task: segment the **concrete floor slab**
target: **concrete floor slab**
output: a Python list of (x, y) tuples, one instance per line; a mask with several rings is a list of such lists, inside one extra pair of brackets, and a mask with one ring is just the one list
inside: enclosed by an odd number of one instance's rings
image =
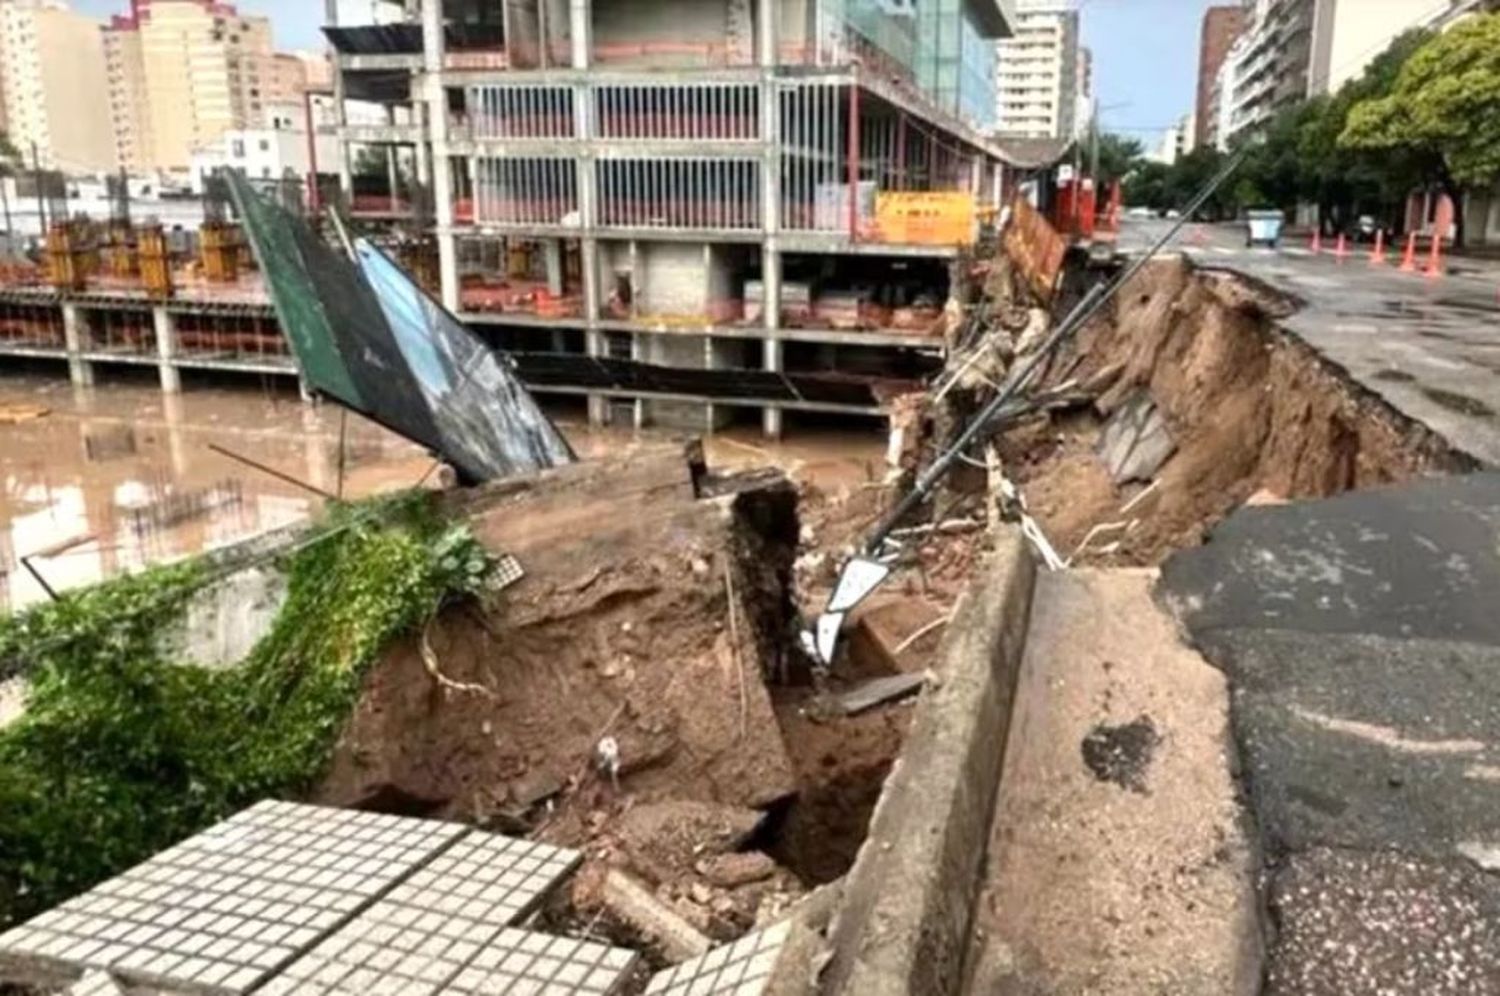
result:
[(987, 879), (976, 916), (967, 992), (973, 994), (1232, 994), (1253, 992), (1259, 979), (1259, 936), (1250, 852), (1231, 770), (1225, 683), (1221, 675), (1180, 642), (1173, 625), (1151, 600), (1151, 571), (1072, 571), (1039, 576), (1011, 736), (991, 838)]

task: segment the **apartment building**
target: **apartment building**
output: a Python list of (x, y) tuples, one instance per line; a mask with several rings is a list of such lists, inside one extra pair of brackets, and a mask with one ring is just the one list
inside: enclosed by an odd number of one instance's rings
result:
[(1217, 146), (1219, 141), (1219, 115), (1218, 106), (1221, 94), (1219, 76), (1232, 46), (1245, 28), (1247, 11), (1243, 4), (1209, 7), (1204, 14), (1201, 31), (1195, 109), (1195, 145)]
[(1225, 147), (1233, 137), (1258, 130), (1281, 108), (1303, 99), (1335, 91), (1347, 81), (1360, 75), (1368, 65), (1400, 32), (1429, 23), (1435, 10), (1434, 0), (1254, 0), (1247, 8), (1246, 27), (1226, 56), (1218, 80), (1220, 106), (1215, 118), (1222, 126), (1218, 143)]
[(115, 145), (120, 161), (133, 171), (187, 171), (194, 151), (217, 140), (227, 130), (259, 126), (279, 83), (268, 18), (242, 15), (233, 6), (211, 0), (133, 0), (130, 14), (113, 18), (104, 31)]
[(42, 166), (71, 173), (91, 173), (112, 170), (116, 165), (115, 147), (111, 139), (106, 66), (98, 21), (75, 12), (60, 0), (0, 0), (0, 91), (3, 95), (5, 129), (12, 142), (29, 157), (33, 144)]
[[(713, 427), (736, 415), (759, 416), (767, 434), (780, 435), (785, 415), (882, 416), (885, 393), (938, 368), (943, 360), (942, 310), (963, 277), (955, 228), (974, 221), (952, 213), (997, 203), (1003, 181), (999, 151), (976, 126), (976, 94), (992, 95), (994, 42), (1011, 30), (1010, 4), (986, 0), (921, 5), (883, 0), (414, 0), (399, 23), (338, 24), (336, 3), (327, 8), (345, 155), (341, 184), (357, 225), (401, 231), (392, 251), (408, 252), (431, 218), (438, 291), (448, 309), (521, 359), (533, 391), (586, 399), (590, 421)], [(380, 107), (379, 123), (355, 123), (355, 110)]]
[(1078, 134), (1077, 97), (1079, 50), (1079, 17), (1074, 0), (1017, 0), (1015, 35), (998, 43), (996, 82), (996, 133), (1009, 137), (1042, 138), (1070, 138)]

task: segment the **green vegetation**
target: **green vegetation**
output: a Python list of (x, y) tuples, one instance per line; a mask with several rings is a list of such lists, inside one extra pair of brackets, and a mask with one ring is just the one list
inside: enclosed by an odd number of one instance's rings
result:
[(0, 735), (0, 927), (74, 894), (260, 798), (303, 792), (316, 781), (358, 696), (362, 675), (392, 638), (424, 624), (445, 600), (479, 592), (491, 563), (466, 528), (443, 523), (422, 495), (408, 495), (336, 509), (320, 537), (287, 558), (288, 598), (272, 628), (240, 667), (214, 671), (164, 659), (159, 635), (182, 615), (189, 598), (207, 578), (199, 562), (159, 568), (87, 589), (0, 622), (0, 669), (23, 662), (32, 683), (27, 710)]
[[(1424, 187), (1437, 186), (1461, 205), (1466, 187), (1491, 184), (1500, 174), (1500, 13), (1474, 17), (1441, 34), (1416, 29), (1400, 36), (1359, 75), (1333, 94), (1283, 107), (1250, 142), (1248, 157), (1226, 192), (1203, 209), (1208, 220), (1232, 217), (1246, 208), (1274, 206), (1292, 212), (1299, 203), (1317, 204), (1320, 217), (1331, 230), (1347, 229), (1361, 214), (1372, 215), (1392, 231), (1400, 231), (1407, 194)], [(1126, 204), (1162, 210), (1181, 205), (1223, 163), (1224, 153), (1199, 148), (1171, 167), (1139, 159), (1124, 171)], [(1459, 241), (1463, 241), (1462, 213), (1458, 211)]]

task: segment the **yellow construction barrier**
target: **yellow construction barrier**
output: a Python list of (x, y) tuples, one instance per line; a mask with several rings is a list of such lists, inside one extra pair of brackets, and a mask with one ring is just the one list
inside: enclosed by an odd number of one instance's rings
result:
[(895, 243), (931, 245), (972, 245), (977, 239), (977, 206), (973, 194), (957, 191), (931, 192), (881, 192), (876, 197), (876, 224), (882, 240)]

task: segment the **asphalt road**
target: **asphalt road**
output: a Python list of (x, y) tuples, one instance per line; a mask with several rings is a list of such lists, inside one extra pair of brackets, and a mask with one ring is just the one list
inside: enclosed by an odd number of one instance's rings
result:
[(1323, 501), (1240, 509), (1212, 532), (1208, 544), (1173, 556), (1164, 567), (1158, 594), (1174, 609), (1203, 655), (1225, 672), (1231, 688), (1231, 720), (1245, 791), (1264, 847), (1266, 903), (1275, 929), (1268, 938), (1267, 996), (1500, 996), (1500, 617), (1500, 474), (1480, 472), (1349, 494)]
[[(1277, 249), (1245, 247), (1243, 225), (1188, 225), (1170, 247), (1189, 256), (1202, 267), (1238, 271), (1298, 300), (1303, 306), (1281, 324), (1402, 414), (1426, 426), (1485, 466), (1500, 467), (1500, 267), (1483, 261), (1445, 260), (1447, 273), (1438, 279), (1399, 271), (1399, 253), (1391, 252), (1389, 265), (1371, 265), (1368, 246), (1357, 247), (1342, 261), (1328, 251), (1316, 256), (1300, 240)], [(1117, 245), (1124, 252), (1140, 252), (1167, 231), (1170, 221), (1126, 219)]]

